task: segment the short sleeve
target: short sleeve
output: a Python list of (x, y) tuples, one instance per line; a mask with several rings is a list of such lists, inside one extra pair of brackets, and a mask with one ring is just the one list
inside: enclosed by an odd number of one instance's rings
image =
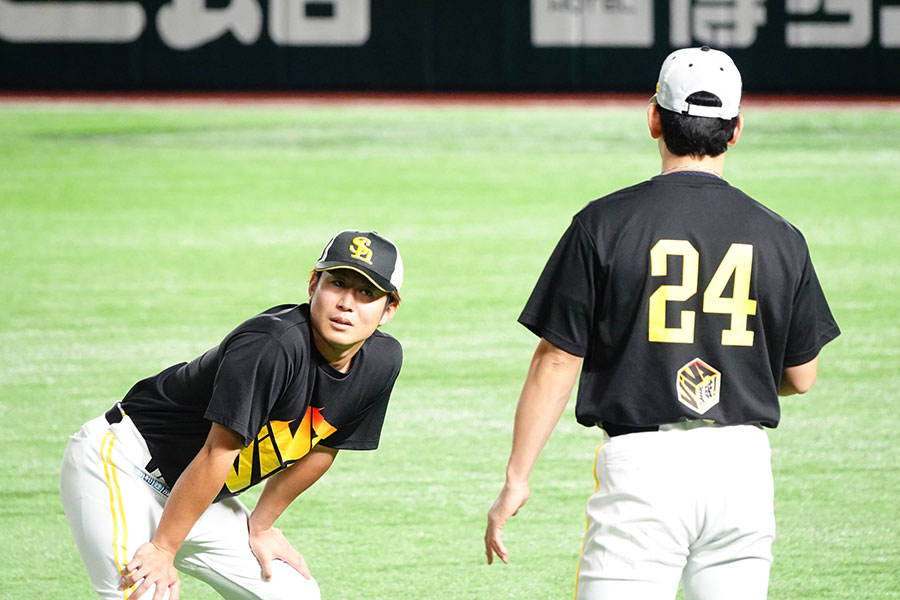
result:
[(788, 337), (785, 352), (784, 367), (806, 364), (817, 356), (824, 345), (840, 335), (840, 330), (831, 312), (813, 266), (811, 259), (807, 253), (802, 277), (795, 296)]
[(604, 284), (594, 242), (576, 216), (555, 248), (518, 320), (523, 325), (552, 344), (573, 355), (583, 356), (587, 353), (595, 310), (595, 298)]
[(286, 351), (278, 340), (265, 333), (248, 332), (240, 334), (226, 341), (221, 361), (216, 374), (211, 398), (204, 418), (229, 428), (244, 437), (245, 446), (250, 444), (268, 419), (269, 413), (284, 389), (290, 373), (290, 362)]

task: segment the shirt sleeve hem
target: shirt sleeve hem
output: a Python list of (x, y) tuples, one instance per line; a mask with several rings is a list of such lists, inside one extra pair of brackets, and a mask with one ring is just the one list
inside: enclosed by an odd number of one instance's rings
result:
[(336, 444), (329, 444), (326, 439), (318, 444), (328, 448), (339, 450), (377, 450), (379, 442), (377, 440), (373, 441), (359, 441), (353, 442), (353, 441), (334, 443)]
[(519, 323), (524, 326), (537, 336), (544, 339), (553, 345), (575, 356), (584, 357), (586, 353), (586, 349), (568, 340), (564, 337), (550, 330), (544, 329), (531, 321), (528, 315), (523, 314), (519, 319)]
[(240, 422), (214, 411), (209, 410), (204, 414), (204, 418), (225, 427), (243, 437), (244, 447), (251, 445), (255, 437), (249, 435), (244, 425)]
[(835, 326), (822, 333), (817, 341), (816, 347), (801, 353), (785, 357), (784, 362), (784, 367), (790, 367), (802, 365), (811, 361), (817, 357), (823, 347), (828, 343), (838, 337), (841, 333), (839, 328), (836, 324)]

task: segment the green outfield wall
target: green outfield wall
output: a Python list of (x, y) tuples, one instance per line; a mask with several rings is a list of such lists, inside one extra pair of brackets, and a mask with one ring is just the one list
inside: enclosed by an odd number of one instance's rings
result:
[(647, 91), (664, 56), (674, 48), (705, 44), (728, 51), (740, 66), (747, 90), (778, 92), (900, 93), (900, 0), (312, 0), (0, 0), (0, 86), (6, 89), (278, 90), (519, 91)]

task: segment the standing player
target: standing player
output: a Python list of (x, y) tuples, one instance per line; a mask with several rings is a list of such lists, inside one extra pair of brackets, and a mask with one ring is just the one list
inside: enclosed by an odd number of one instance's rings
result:
[(737, 68), (726, 54), (705, 47), (675, 51), (662, 64), (656, 95), (648, 110), (649, 131), (658, 144), (663, 166), (658, 176), (590, 203), (576, 215), (549, 260), (519, 320), (540, 337), (519, 401), (505, 486), (489, 512), (485, 540), (487, 559), (509, 560), (500, 531), (529, 498), (528, 476), (562, 411), (581, 367), (576, 416), (581, 425), (603, 429), (603, 441), (595, 457), (596, 491), (587, 504), (588, 523), (576, 584), (578, 599), (673, 599), (681, 579), (686, 600), (759, 600), (766, 597), (774, 531), (773, 484), (766, 427), (776, 427), (780, 416), (778, 396), (806, 392), (816, 380), (819, 349), (839, 334), (814, 271), (804, 238), (796, 228), (722, 179), (725, 149), (737, 142), (744, 126), (739, 112), (741, 81)]
[[(376, 449), (390, 394), (401, 367), (401, 347), (393, 337), (376, 330), (395, 316), (404, 269), (395, 244), (374, 232), (342, 231), (327, 244), (309, 279), (310, 304), (276, 306), (242, 323), (216, 347), (190, 362), (178, 364), (138, 383), (103, 416), (90, 421), (69, 441), (62, 466), (61, 491), (66, 515), (95, 590), (103, 599), (146, 598), (178, 600), (180, 586), (176, 568), (204, 581), (226, 598), (316, 600), (320, 592), (303, 558), (273, 524), (284, 509), (330, 467), (339, 449)], [(266, 484), (252, 513), (234, 496), (265, 479)]]

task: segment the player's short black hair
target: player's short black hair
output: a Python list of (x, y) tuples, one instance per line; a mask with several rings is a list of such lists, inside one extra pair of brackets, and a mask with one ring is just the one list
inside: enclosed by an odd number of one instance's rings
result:
[[(729, 120), (680, 114), (657, 106), (660, 117), (663, 139), (669, 151), (676, 156), (713, 157), (724, 153), (738, 123), (738, 117)], [(686, 98), (689, 103), (704, 106), (721, 106), (721, 101), (716, 95), (705, 92), (697, 92)]]

